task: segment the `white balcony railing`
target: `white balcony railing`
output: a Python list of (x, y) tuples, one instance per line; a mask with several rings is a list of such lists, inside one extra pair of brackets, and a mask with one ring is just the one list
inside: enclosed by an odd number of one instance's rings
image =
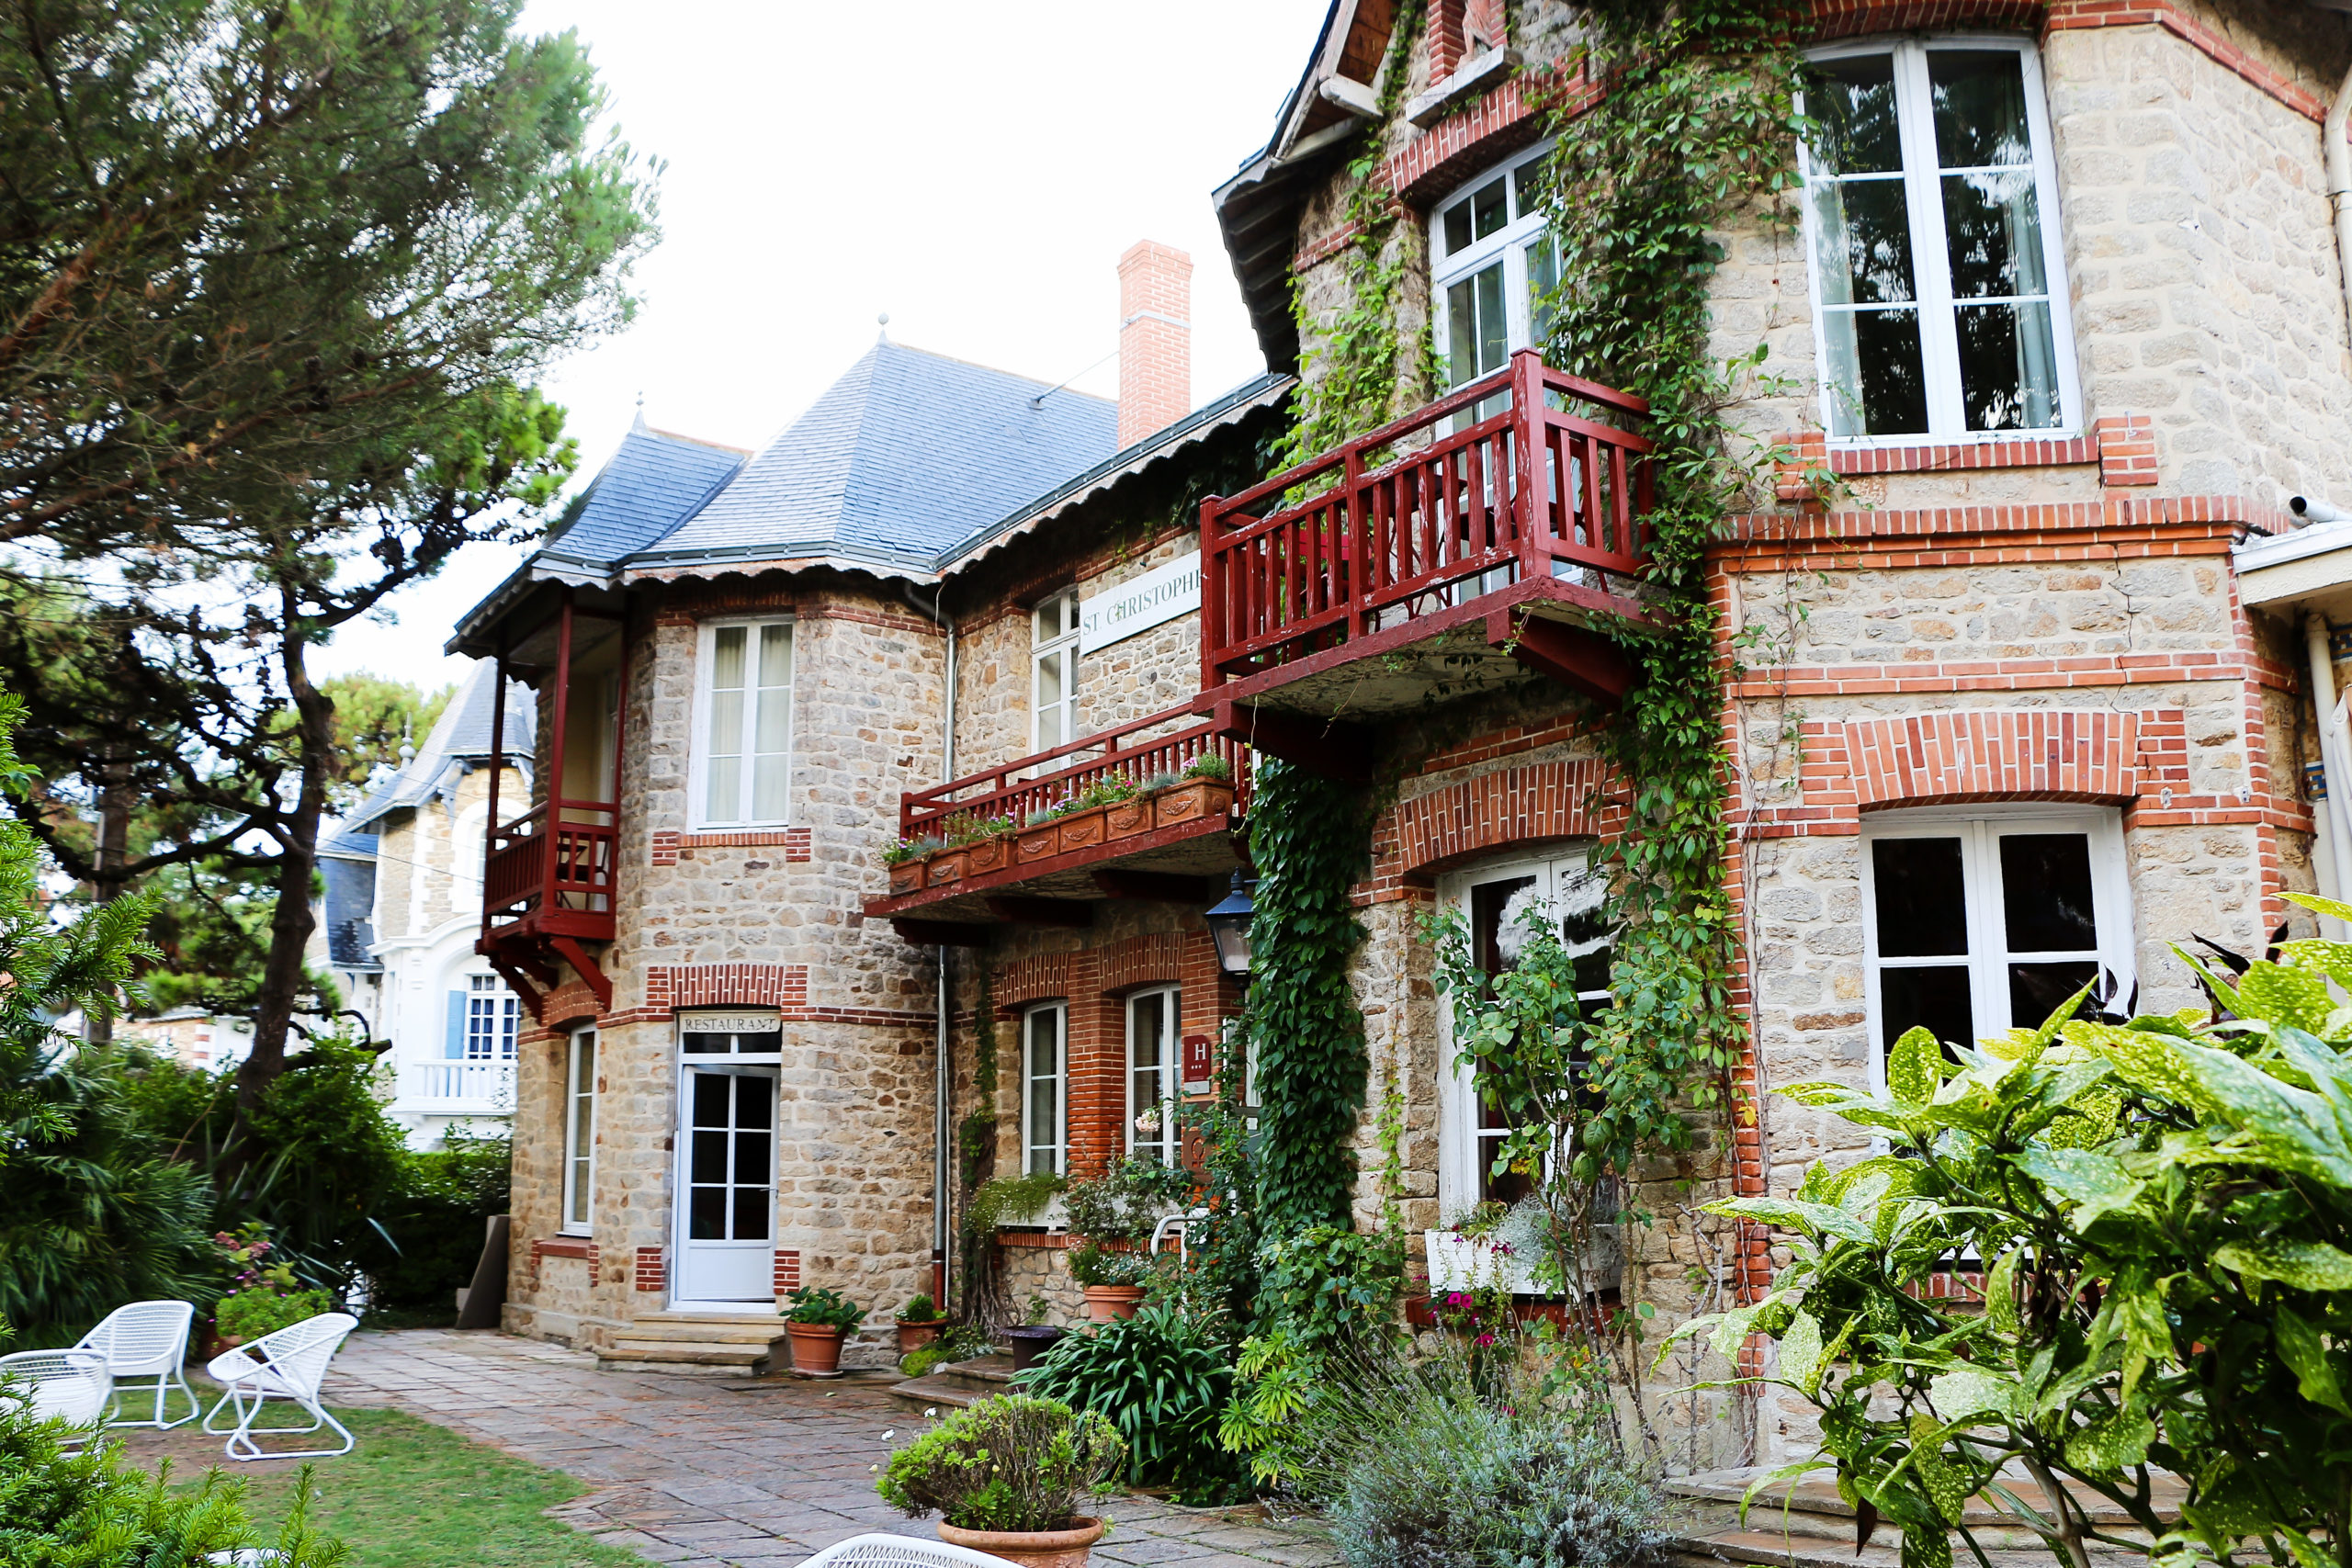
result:
[(418, 1113), (446, 1115), (503, 1115), (512, 1113), (514, 1101), (514, 1064), (511, 1061), (449, 1061), (404, 1064), (401, 1075), (398, 1108)]

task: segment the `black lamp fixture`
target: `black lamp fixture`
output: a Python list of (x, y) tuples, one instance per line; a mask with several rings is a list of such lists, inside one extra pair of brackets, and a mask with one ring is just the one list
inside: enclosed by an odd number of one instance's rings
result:
[(1250, 972), (1250, 928), (1254, 911), (1251, 891), (1253, 881), (1240, 869), (1234, 870), (1227, 896), (1204, 912), (1204, 918), (1212, 936), (1222, 972), (1234, 979), (1246, 979)]

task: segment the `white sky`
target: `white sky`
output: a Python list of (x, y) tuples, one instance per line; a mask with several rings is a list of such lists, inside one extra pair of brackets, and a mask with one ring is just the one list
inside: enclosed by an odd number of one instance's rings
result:
[[(577, 28), (611, 94), (613, 120), (636, 150), (660, 158), (662, 242), (635, 275), (642, 309), (628, 332), (560, 366), (546, 385), (582, 446), (583, 484), (620, 442), (641, 394), (654, 426), (756, 448), (786, 425), (870, 345), (884, 310), (897, 342), (1054, 381), (1076, 374), (1116, 347), (1116, 256), (1139, 237), (1166, 241), (1193, 256), (1193, 368), (1195, 406), (1264, 368), (1217, 234), (1209, 192), (1264, 141), (1312, 47), (1327, 0), (907, 0), (888, 7), (816, 0), (694, 0), (662, 6), (607, 0), (529, 0), (523, 24), (533, 32)], [(452, 623), (509, 572), (524, 552), (478, 545), (395, 600), (398, 624), (350, 626), (317, 662), (325, 673), (363, 668), (427, 684), (459, 677), (467, 662), (439, 655)], [(1115, 360), (1080, 378), (1081, 389), (1115, 396)]]

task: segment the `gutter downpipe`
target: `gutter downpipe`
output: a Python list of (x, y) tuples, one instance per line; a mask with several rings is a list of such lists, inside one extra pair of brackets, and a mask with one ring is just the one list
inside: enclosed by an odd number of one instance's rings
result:
[[(936, 946), (933, 1226), (932, 1269), (934, 1309), (944, 1313), (948, 1300), (953, 1160), (951, 1041), (951, 948), (944, 943)], [(932, 607), (923, 608), (910, 583), (904, 585), (903, 598), (945, 632), (943, 757), (943, 780), (956, 777), (956, 627), (944, 613), (944, 580), (937, 585)]]
[(2352, 143), (2347, 143), (2347, 126), (2352, 126), (2352, 73), (2347, 73), (2322, 124), (2327, 192), (2332, 209), (2341, 277), (2347, 312), (2347, 328), (2352, 330)]
[[(2341, 897), (2352, 886), (2352, 807), (2344, 791), (2352, 781), (2351, 756), (2347, 756), (2346, 716), (2335, 687), (2328, 623), (2324, 615), (2313, 610), (2306, 614), (2305, 627), (2314, 713), (2319, 728), (2326, 801), (2315, 815), (2314, 872), (2324, 897)], [(2340, 922), (2330, 919), (2322, 922), (2332, 940), (2347, 940)]]

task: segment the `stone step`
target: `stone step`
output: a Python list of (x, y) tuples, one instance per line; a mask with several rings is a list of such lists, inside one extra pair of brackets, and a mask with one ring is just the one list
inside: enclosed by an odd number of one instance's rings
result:
[(737, 1375), (757, 1375), (789, 1365), (788, 1337), (781, 1320), (773, 1314), (712, 1314), (650, 1313), (629, 1323), (596, 1351), (600, 1366), (609, 1370), (639, 1370)]
[(1011, 1357), (993, 1353), (958, 1362), (941, 1364), (922, 1377), (897, 1383), (888, 1391), (896, 1397), (912, 1405), (965, 1408), (978, 1401), (1010, 1391), (1013, 1373)]

